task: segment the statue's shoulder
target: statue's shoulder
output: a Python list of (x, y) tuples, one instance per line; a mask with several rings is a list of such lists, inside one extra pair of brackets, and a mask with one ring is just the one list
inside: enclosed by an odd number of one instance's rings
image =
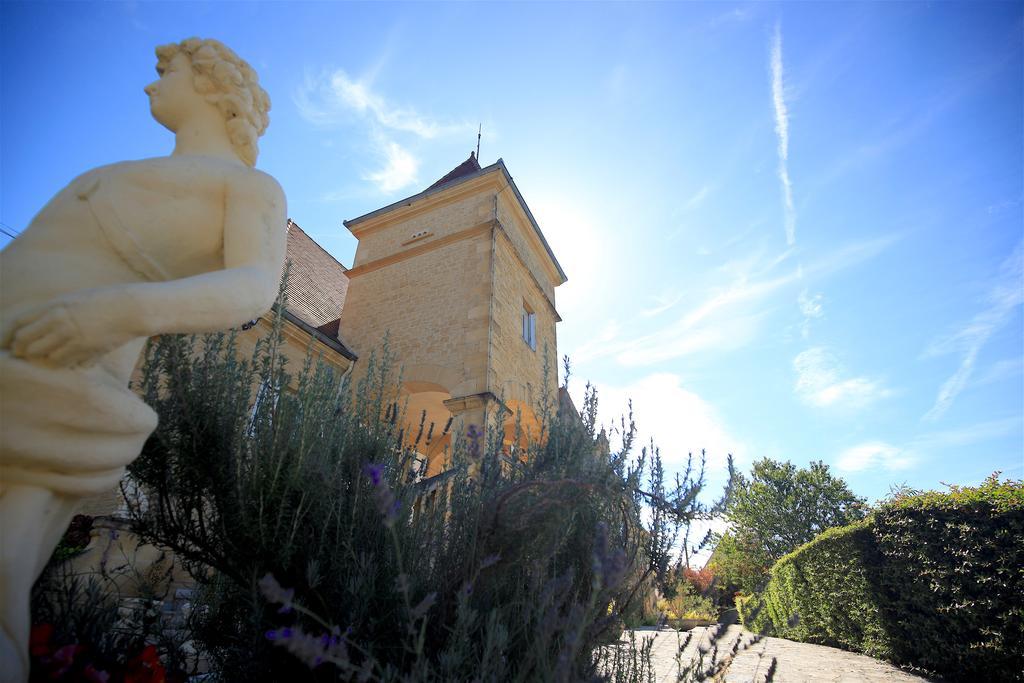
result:
[(168, 157), (155, 157), (142, 159), (118, 161), (96, 167), (84, 172), (75, 178), (69, 185), (89, 183), (114, 175), (118, 175), (125, 172), (134, 173), (150, 171), (154, 169), (158, 171), (166, 164)]
[(112, 171), (134, 162), (123, 162), (116, 162), (95, 167), (84, 172), (75, 177), (69, 184), (69, 186), (97, 180), (103, 177)]
[(276, 201), (284, 198), (284, 192), (277, 180), (272, 176), (262, 171), (250, 167), (230, 166), (226, 174), (226, 178), (232, 189), (247, 194), (256, 194), (264, 197), (269, 200)]
[(76, 176), (57, 194), (55, 198), (71, 195), (80, 199), (90, 195), (102, 184), (103, 179), (107, 177), (112, 173), (116, 174), (119, 169), (132, 162), (116, 162), (92, 168)]

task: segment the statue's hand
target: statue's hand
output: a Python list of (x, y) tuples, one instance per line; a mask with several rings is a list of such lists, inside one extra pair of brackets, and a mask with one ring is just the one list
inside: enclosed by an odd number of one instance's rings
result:
[(13, 355), (31, 361), (43, 361), (61, 367), (91, 366), (98, 358), (139, 335), (126, 328), (115, 302), (108, 302), (101, 293), (94, 291), (60, 297), (42, 308), (29, 311), (12, 321), (10, 328), (10, 348)]

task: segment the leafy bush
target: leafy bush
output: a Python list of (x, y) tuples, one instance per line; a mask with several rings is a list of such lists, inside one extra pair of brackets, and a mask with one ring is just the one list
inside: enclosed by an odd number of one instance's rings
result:
[(933, 492), (898, 498), (877, 513), (873, 533), (884, 562), (881, 568), (881, 590), (887, 599), (881, 605), (895, 658), (965, 680), (1024, 680), (1024, 507), (1024, 481), (1000, 481), (995, 474), (978, 487), (953, 487), (946, 493)]
[(764, 586), (770, 567), (763, 564), (758, 555), (754, 545), (746, 535), (739, 537), (731, 533), (717, 536), (714, 551), (709, 561), (709, 566), (722, 585), (723, 591), (742, 592), (747, 595), (752, 594)]
[(694, 589), (697, 593), (704, 594), (708, 592), (712, 587), (715, 577), (713, 570), (707, 567), (698, 570), (686, 567), (683, 570), (683, 577)]
[(737, 603), (742, 622), (753, 630), (804, 641), (835, 645), (931, 670), (954, 680), (1024, 681), (1020, 662), (1024, 660), (1024, 481), (999, 481), (995, 474), (979, 487), (952, 487), (950, 492), (898, 496), (863, 522), (828, 531), (778, 561), (771, 569), (771, 578), (761, 595), (739, 599)]
[(698, 594), (689, 582), (683, 581), (677, 588), (674, 596), (670, 598), (661, 598), (658, 602), (658, 606), (668, 620), (673, 621), (684, 619), (716, 620), (718, 616), (718, 611), (711, 598)]
[(160, 424), (129, 471), (140, 492), (130, 500), (134, 527), (146, 540), (175, 551), (198, 583), (193, 637), (219, 678), (226, 681), (297, 680), (579, 680), (621, 675), (630, 658), (601, 656), (599, 645), (618, 639), (623, 617), (652, 578), (664, 579), (682, 523), (721, 511), (697, 502), (704, 470), (667, 490), (656, 450), (631, 454), (633, 425), (624, 428), (624, 449), (609, 455), (595, 434), (596, 396), (590, 391), (581, 417), (541, 411), (545, 437), (515, 466), (500, 461), (500, 443), (484, 441), (477, 429), (456, 440), (447, 472), (433, 481), (436, 501), (410, 475), (412, 454), (406, 450), (393, 361), (387, 350), (369, 362), (364, 380), (353, 387), (310, 358), (295, 377), (285, 370), (278, 319), (270, 337), (260, 342), (251, 361), (238, 359), (231, 336), (162, 337), (148, 349), (142, 391), (160, 415)]
[(774, 635), (772, 625), (765, 610), (761, 594), (751, 594), (737, 593), (735, 597), (735, 604), (741, 624), (755, 633)]

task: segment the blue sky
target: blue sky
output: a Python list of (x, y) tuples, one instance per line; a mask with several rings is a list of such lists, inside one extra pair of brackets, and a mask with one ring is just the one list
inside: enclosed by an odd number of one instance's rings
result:
[(143, 87), (154, 78), (153, 46), (195, 35), (220, 38), (256, 68), (274, 103), (258, 166), (277, 177), (288, 194), (290, 216), (346, 265), (351, 265), (356, 244), (341, 222), (423, 189), (467, 157), (483, 124), (482, 162), (504, 159), (570, 279), (558, 292), (559, 351), (574, 358), (574, 394), (587, 378), (598, 385), (607, 421), (632, 397), (641, 433), (655, 436), (667, 461), (678, 464), (689, 450), (707, 449), (718, 482), (725, 452), (734, 452), (743, 467), (759, 457), (829, 462), (857, 493), (874, 500), (899, 481), (921, 488), (976, 483), (995, 470), (1020, 478), (1024, 469), (1024, 217), (1024, 56), (1022, 3), (564, 4), (117, 3), (19, 4), (0, 4), (2, 225), (20, 231), (54, 192), (87, 168), (114, 161), (168, 154), (173, 137), (150, 119)]

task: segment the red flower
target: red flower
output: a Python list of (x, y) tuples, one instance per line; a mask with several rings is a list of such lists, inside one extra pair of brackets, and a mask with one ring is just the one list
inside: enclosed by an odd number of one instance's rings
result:
[(50, 654), (53, 648), (50, 642), (54, 631), (54, 626), (49, 623), (40, 623), (32, 625), (30, 637), (30, 655), (34, 657), (42, 657)]
[(155, 645), (149, 645), (136, 657), (128, 663), (125, 679), (125, 683), (166, 683), (166, 670), (160, 663)]

